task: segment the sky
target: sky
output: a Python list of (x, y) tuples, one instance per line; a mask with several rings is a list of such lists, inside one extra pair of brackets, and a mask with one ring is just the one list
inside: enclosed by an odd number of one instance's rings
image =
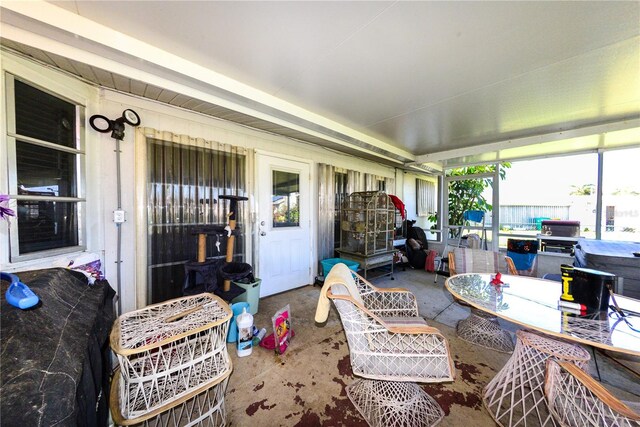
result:
[[(506, 172), (506, 179), (500, 183), (500, 196), (501, 204), (534, 204), (556, 202), (561, 202), (567, 198), (576, 185), (597, 184), (597, 154), (586, 154), (575, 156), (559, 157), (529, 161), (514, 162)], [(604, 194), (608, 194), (616, 189), (627, 188), (640, 192), (640, 180), (638, 170), (640, 166), (640, 148), (605, 152), (604, 160)]]

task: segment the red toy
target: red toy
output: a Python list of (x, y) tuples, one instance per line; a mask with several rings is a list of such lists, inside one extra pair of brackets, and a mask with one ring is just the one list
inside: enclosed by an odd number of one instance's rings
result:
[(491, 285), (498, 286), (499, 286), (505, 283), (501, 281), (501, 273), (499, 272), (497, 272), (493, 279), (490, 281)]

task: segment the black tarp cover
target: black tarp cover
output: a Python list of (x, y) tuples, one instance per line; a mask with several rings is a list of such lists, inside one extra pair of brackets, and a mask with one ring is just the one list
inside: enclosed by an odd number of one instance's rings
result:
[(1, 340), (0, 373), (0, 419), (3, 426), (101, 426), (107, 424), (109, 387), (109, 376), (111, 367), (108, 337), (114, 318), (113, 301), (114, 292), (106, 281), (98, 281), (92, 286), (88, 285), (86, 277), (79, 273), (66, 269), (58, 268), (19, 273), (20, 280), (28, 285), (40, 298), (41, 306), (24, 311), (9, 305), (4, 297), (8, 283), (2, 280), (0, 336)]

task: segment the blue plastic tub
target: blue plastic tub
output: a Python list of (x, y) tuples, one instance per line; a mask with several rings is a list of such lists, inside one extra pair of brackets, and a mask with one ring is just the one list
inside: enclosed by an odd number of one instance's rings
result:
[(357, 262), (340, 258), (331, 258), (329, 259), (321, 260), (321, 263), (323, 271), (323, 276), (327, 276), (334, 265), (340, 263), (344, 263), (351, 271), (357, 272), (359, 268), (359, 263)]
[(551, 218), (545, 217), (533, 217), (533, 221), (535, 224), (535, 229), (537, 230), (541, 230), (542, 228), (542, 221), (548, 220)]

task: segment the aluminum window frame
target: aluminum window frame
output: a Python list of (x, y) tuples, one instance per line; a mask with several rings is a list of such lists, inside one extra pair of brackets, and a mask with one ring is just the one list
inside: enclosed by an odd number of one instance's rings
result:
[[(38, 259), (86, 250), (86, 129), (85, 122), (86, 106), (61, 93), (49, 90), (36, 82), (21, 77), (5, 71), (5, 88), (7, 159), (9, 197), (17, 201), (47, 201), (76, 203), (77, 209), (77, 224), (78, 244), (76, 245), (21, 254), (19, 246), (19, 223), (17, 216), (13, 219), (9, 231), (10, 253), (9, 262), (14, 263)], [(75, 148), (65, 146), (18, 134), (16, 130), (15, 91), (15, 80), (20, 81), (50, 95), (75, 105), (76, 112), (75, 119), (75, 132), (74, 136)], [(75, 155), (74, 165), (76, 170), (75, 182), (77, 190), (76, 197), (18, 195), (18, 188), (16, 148), (18, 140), (22, 143), (27, 143), (58, 151)]]
[[(442, 233), (440, 238), (443, 243), (447, 241), (445, 233), (449, 233), (449, 228), (459, 226), (449, 224), (449, 211), (448, 207), (449, 191), (449, 183), (455, 181), (490, 178), (492, 179), (491, 187), (492, 189), (492, 206), (494, 207), (491, 212), (492, 227), (491, 228), (491, 245), (488, 250), (498, 251), (499, 235), (499, 209), (494, 208), (499, 205), (499, 179), (500, 164), (492, 163), (487, 163), (487, 165), (495, 165), (495, 171), (473, 174), (463, 175), (447, 176), (445, 171), (456, 168), (448, 168), (443, 171), (443, 179), (442, 196), (441, 200), (443, 216), (439, 219)], [(482, 229), (482, 227), (474, 227), (472, 226), (468, 229)]]

